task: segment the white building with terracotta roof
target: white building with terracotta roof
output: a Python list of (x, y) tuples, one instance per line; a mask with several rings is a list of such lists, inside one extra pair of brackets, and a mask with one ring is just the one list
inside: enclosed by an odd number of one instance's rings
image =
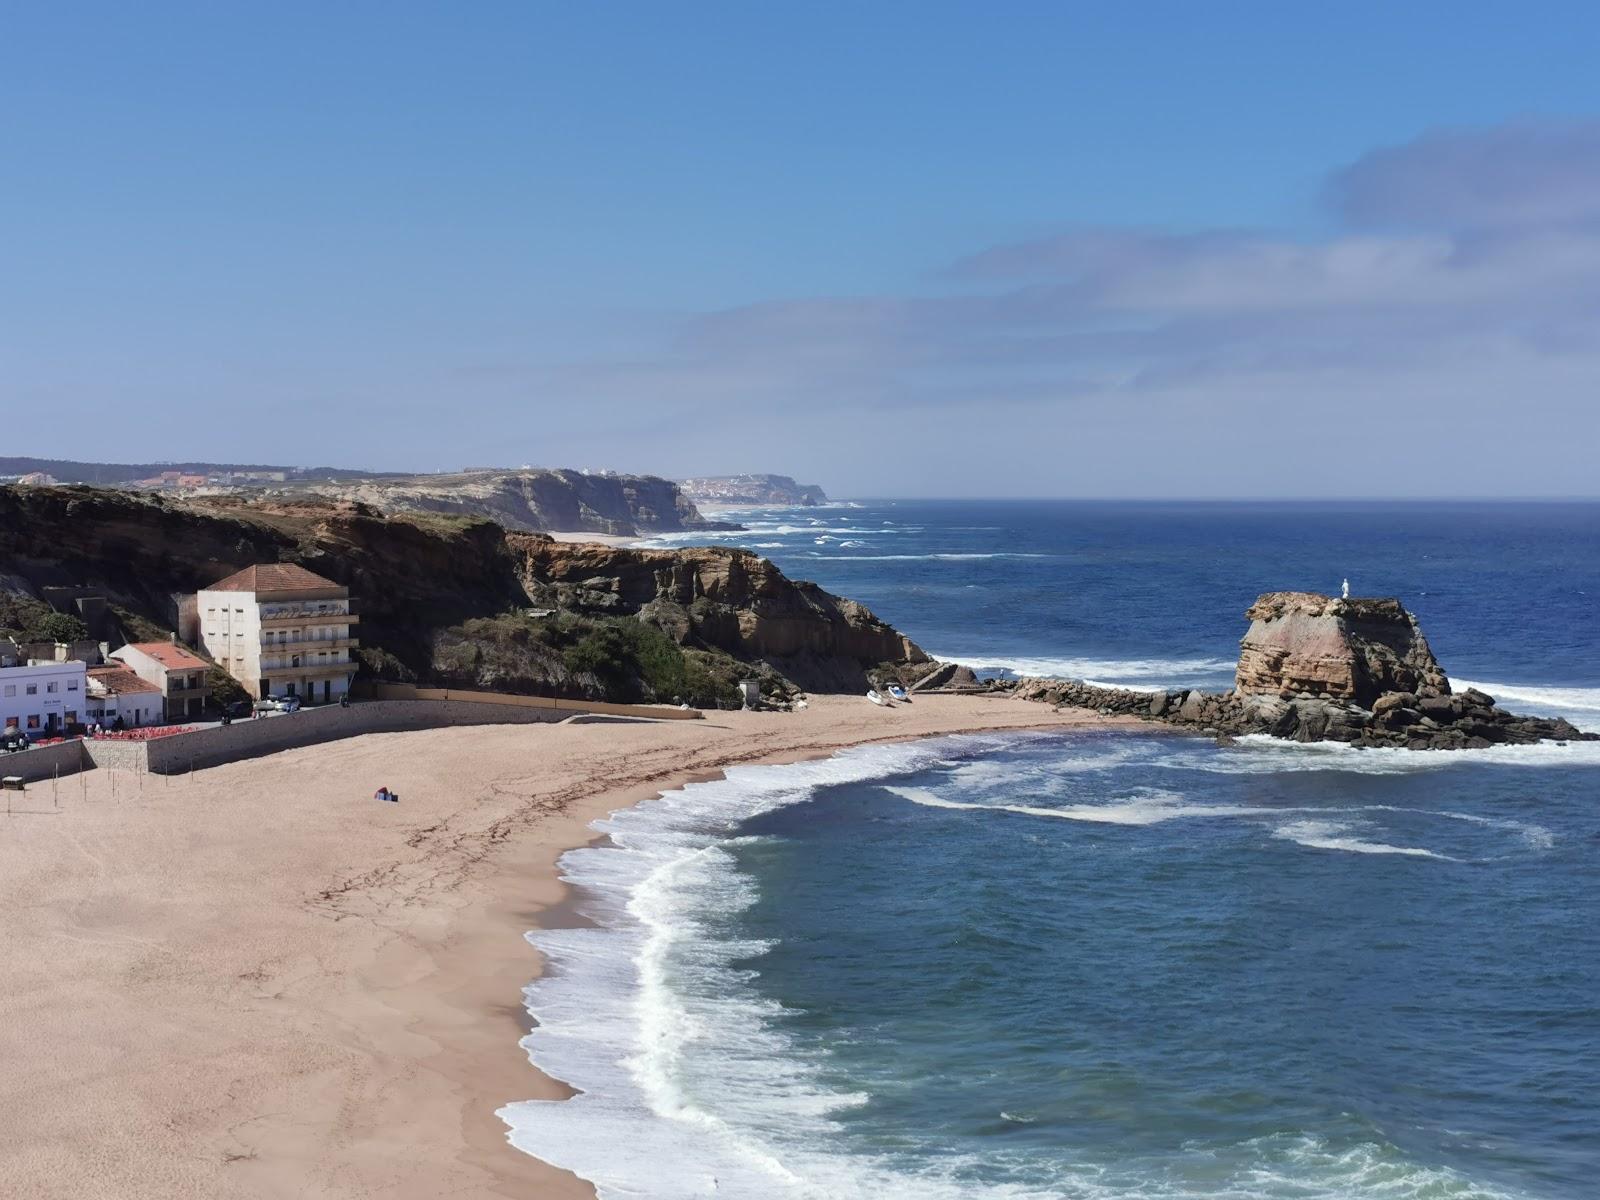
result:
[(178, 721), (202, 716), (207, 696), (206, 677), (210, 664), (175, 641), (131, 643), (115, 651), (107, 657), (125, 667), (139, 678), (156, 687), (161, 694), (164, 720)]
[(199, 642), (228, 673), (256, 697), (293, 695), (310, 704), (335, 702), (348, 692), (356, 670), (354, 652), (360, 643), (351, 635), (355, 617), (348, 589), (295, 564), (262, 564), (248, 567), (196, 593), (195, 603)]
[(135, 727), (161, 722), (165, 715), (165, 701), (158, 686), (143, 679), (119, 663), (87, 667), (87, 692), (85, 706), (85, 723), (97, 723), (111, 728), (119, 717), (125, 726)]

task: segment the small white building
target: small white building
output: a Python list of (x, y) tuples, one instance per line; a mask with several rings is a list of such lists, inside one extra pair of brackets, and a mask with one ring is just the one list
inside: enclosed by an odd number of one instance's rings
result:
[(160, 687), (143, 679), (118, 662), (109, 665), (88, 668), (85, 723), (112, 727), (119, 717), (125, 726), (135, 727), (160, 723), (164, 720), (165, 702)]
[(163, 718), (174, 722), (203, 715), (207, 695), (206, 676), (210, 664), (174, 641), (164, 642), (130, 643), (109, 655), (114, 665), (123, 666), (140, 678), (155, 686), (163, 699)]
[(68, 726), (84, 722), (86, 709), (86, 665), (80, 661), (44, 662), (0, 668), (0, 730), (15, 728), (26, 734), (37, 737), (62, 736)]
[(254, 697), (293, 695), (308, 704), (331, 703), (347, 694), (358, 666), (353, 654), (359, 643), (351, 634), (355, 616), (348, 589), (295, 564), (259, 564), (236, 573), (196, 593), (195, 608), (199, 644)]

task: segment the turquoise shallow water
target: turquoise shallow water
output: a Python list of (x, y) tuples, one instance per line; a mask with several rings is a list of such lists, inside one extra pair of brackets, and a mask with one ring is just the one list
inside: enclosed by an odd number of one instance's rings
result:
[[(528, 997), (541, 1026), (528, 1043), (538, 1061), (586, 1090), (575, 1103), (508, 1108), (517, 1144), (599, 1180), (604, 1196), (1445, 1198), (1594, 1196), (1600, 1176), (1600, 747), (1553, 745), (1442, 755), (1249, 741), (1230, 747), (1154, 733), (954, 738), (848, 752), (826, 762), (741, 770), (614, 816), (608, 827), (616, 848), (577, 850), (563, 861), (601, 927), (536, 935), (557, 967)], [(1513, 511), (1499, 558), (1456, 582), (1425, 623), (1447, 667), (1463, 661), (1481, 682), (1510, 681), (1544, 707), (1594, 725), (1594, 626), (1578, 626), (1595, 574), (1591, 510)], [(1166, 613), (1103, 628), (1068, 570), (1034, 582), (1058, 599), (1047, 635), (995, 621), (970, 637), (996, 640), (995, 660), (1078, 659), (1128, 681), (1174, 671), (1204, 675), (1240, 629), (1197, 602), (1198, 630), (1163, 657), (1154, 641)], [(906, 558), (938, 586), (888, 603), (928, 608), (937, 639), (962, 629), (932, 596), (964, 593), (968, 559)], [(1428, 511), (1410, 557), (1482, 539), (1494, 520)], [(1257, 534), (1203, 537), (1189, 528), (1196, 577), (1245, 566)], [(1126, 591), (1157, 598), (1171, 589), (1156, 579), (1151, 536), (1133, 542)], [(1492, 622), (1512, 607), (1497, 588), (1539, 594), (1542, 613), (1502, 636)], [(924, 525), (906, 544), (916, 553), (975, 553), (952, 532), (944, 543)], [(1305, 562), (1334, 553), (1300, 546)]]

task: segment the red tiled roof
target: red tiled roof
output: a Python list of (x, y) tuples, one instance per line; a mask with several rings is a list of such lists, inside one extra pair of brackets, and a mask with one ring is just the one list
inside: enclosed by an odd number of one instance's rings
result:
[(142, 679), (129, 669), (119, 666), (95, 666), (87, 668), (87, 674), (90, 679), (98, 682), (107, 692), (115, 694), (140, 693), (151, 693), (160, 694), (160, 688)]
[(204, 590), (227, 591), (271, 592), (334, 588), (341, 586), (298, 565), (281, 563), (253, 565), (210, 585)]
[(169, 642), (132, 643), (122, 648), (141, 651), (165, 668), (171, 670), (207, 670), (210, 664), (182, 646)]

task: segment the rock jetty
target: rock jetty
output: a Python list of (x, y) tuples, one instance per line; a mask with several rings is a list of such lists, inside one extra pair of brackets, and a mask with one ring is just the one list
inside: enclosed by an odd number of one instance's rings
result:
[(1473, 688), (1456, 695), (1412, 615), (1395, 599), (1341, 599), (1305, 592), (1276, 592), (1261, 596), (1245, 614), (1251, 624), (1243, 640), (1234, 689), (1219, 694), (1192, 690), (1155, 692), (1103, 687), (1076, 681), (1037, 678), (994, 682), (989, 686), (1056, 706), (1091, 708), (1107, 715), (1131, 715), (1222, 738), (1261, 733), (1302, 742), (1335, 741), (1366, 747), (1397, 747), (1418, 750), (1453, 750), (1545, 741), (1600, 740), (1600, 734), (1582, 732), (1565, 720), (1516, 715), (1499, 708), (1492, 697)]

